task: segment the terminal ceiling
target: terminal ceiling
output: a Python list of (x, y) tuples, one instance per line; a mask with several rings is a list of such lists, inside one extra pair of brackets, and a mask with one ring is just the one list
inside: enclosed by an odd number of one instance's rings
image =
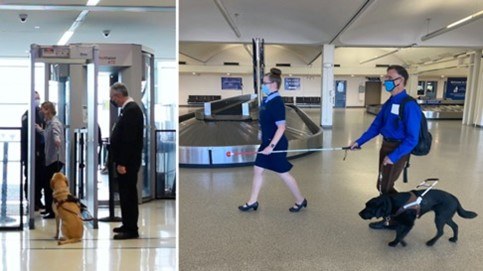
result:
[[(308, 0), (290, 1), (267, 0), (179, 0), (179, 27), (180, 53), (202, 62), (207, 60), (231, 46), (238, 44), (241, 50), (250, 51), (252, 37), (264, 38), (266, 45), (285, 46), (287, 50), (299, 55), (309, 63), (320, 54), (321, 44), (333, 44), (337, 47), (376, 47), (388, 52), (399, 50), (393, 54), (409, 65), (442, 59), (459, 55), (477, 48), (483, 48), (483, 19), (479, 19), (440, 35), (424, 41), (421, 38), (454, 22), (483, 10), (483, 0), (403, 0)], [(233, 28), (229, 25), (228, 20), (232, 20)]]
[[(176, 55), (176, 0), (100, 0), (98, 7), (112, 7), (104, 10), (91, 10), (76, 30), (69, 43), (132, 43), (144, 45), (154, 50), (156, 58), (174, 59)], [(87, 0), (0, 0), (0, 57), (27, 57), (30, 44), (34, 43), (42, 45), (55, 45), (65, 31), (69, 29), (82, 10), (78, 8), (85, 7)], [(20, 23), (19, 14), (27, 14), (28, 18), (25, 23)], [(103, 30), (110, 30), (110, 37), (104, 38)], [(132, 11), (131, 7), (140, 7), (139, 11)]]

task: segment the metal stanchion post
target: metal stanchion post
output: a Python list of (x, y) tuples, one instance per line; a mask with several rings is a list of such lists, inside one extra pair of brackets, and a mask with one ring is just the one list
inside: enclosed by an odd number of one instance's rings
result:
[(108, 200), (109, 208), (109, 216), (107, 217), (98, 219), (98, 221), (105, 222), (120, 222), (122, 221), (120, 217), (116, 217), (115, 215), (115, 211), (114, 192), (115, 194), (114, 187), (114, 181), (116, 177), (114, 165), (108, 154), (108, 160), (107, 164), (108, 170), (108, 178), (109, 198), (109, 202)]

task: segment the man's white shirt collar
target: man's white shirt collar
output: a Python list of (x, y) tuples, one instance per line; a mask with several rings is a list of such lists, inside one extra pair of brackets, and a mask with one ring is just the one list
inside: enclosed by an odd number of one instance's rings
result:
[(131, 98), (133, 97), (128, 97), (127, 99), (123, 104), (121, 108), (121, 109), (125, 109), (123, 108), (125, 107), (127, 103), (135, 101)]

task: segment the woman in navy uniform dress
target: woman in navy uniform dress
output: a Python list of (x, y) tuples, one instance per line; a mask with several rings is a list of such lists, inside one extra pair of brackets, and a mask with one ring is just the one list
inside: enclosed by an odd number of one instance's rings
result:
[(275, 153), (271, 151), (282, 151), (288, 149), (288, 141), (284, 133), (286, 127), (285, 114), (285, 106), (281, 97), (278, 91), (281, 84), (281, 71), (276, 68), (272, 68), (263, 78), (262, 92), (267, 96), (260, 108), (259, 113), (259, 118), (262, 142), (259, 148), (255, 163), (251, 196), (248, 202), (241, 206), (239, 206), (239, 210), (244, 211), (257, 210), (259, 206), (258, 197), (263, 181), (263, 173), (265, 169), (271, 170), (277, 173), (285, 183), (292, 193), (295, 199), (295, 205), (288, 210), (292, 212), (297, 212), (307, 206), (307, 200), (302, 196), (295, 179), (291, 176), (289, 172), (293, 165), (287, 161), (287, 152)]

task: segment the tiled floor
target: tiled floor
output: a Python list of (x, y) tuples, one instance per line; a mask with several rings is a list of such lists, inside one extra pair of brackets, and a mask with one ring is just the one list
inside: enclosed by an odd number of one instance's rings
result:
[[(55, 229), (54, 220), (43, 220), (37, 213), (36, 224), (36, 229), (32, 230), (26, 229), (20, 232), (0, 232), (1, 245), (0, 256), (1, 270), (43, 271), (72, 270), (94, 271), (123, 270), (129, 271), (142, 270), (176, 270), (176, 203), (172, 200), (157, 200), (140, 205), (140, 211), (139, 228), (140, 238), (135, 240), (112, 241), (112, 228), (120, 224), (99, 222), (99, 229), (95, 230), (87, 224), (84, 229), (84, 238), (82, 243), (70, 244), (59, 246), (53, 238)], [(108, 215), (107, 210), (101, 209), (99, 217), (104, 217)]]
[[(455, 220), (460, 229), (459, 241), (455, 244), (447, 241), (451, 234), (450, 228), (446, 227), (444, 236), (432, 247), (427, 247), (424, 243), (435, 235), (434, 213), (429, 213), (416, 221), (416, 225), (406, 238), (407, 247), (388, 248), (387, 243), (394, 238), (394, 231), (376, 231), (368, 228), (368, 222), (361, 219), (358, 214), (367, 200), (378, 195), (375, 185), (377, 174), (377, 155), (381, 142), (380, 138), (364, 145), (362, 150), (349, 153), (347, 160), (342, 162), (343, 152), (319, 152), (292, 161), (293, 165), (292, 174), (298, 181), (301, 191), (308, 200), (308, 208), (296, 214), (287, 211), (294, 201), (288, 190), (275, 174), (267, 172), (259, 200), (260, 206), (257, 212), (245, 213), (238, 211), (237, 206), (247, 202), (251, 187), (252, 167), (208, 169), (180, 169), (179, 252), (180, 270), (406, 270), (482, 270), (483, 256), (483, 128), (462, 126), (460, 121), (430, 121), (430, 129), (434, 137), (433, 148), (428, 156), (411, 158), (411, 166), (409, 170), (409, 183), (397, 182), (395, 187), (401, 191), (413, 190), (421, 181), (429, 177), (441, 178), (436, 188), (448, 191), (457, 196), (465, 209), (477, 212), (480, 216), (474, 219), (464, 219), (456, 215)], [(335, 110), (333, 129), (324, 131), (324, 147), (347, 145), (359, 136), (368, 126), (374, 117), (360, 109)], [(310, 109), (309, 113), (317, 122), (319, 118), (316, 111)]]

